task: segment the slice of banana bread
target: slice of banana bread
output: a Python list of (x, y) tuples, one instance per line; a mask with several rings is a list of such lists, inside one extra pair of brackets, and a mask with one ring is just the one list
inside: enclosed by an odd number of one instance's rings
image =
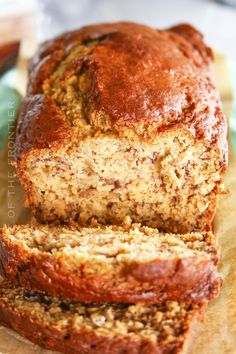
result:
[(102, 304), (94, 303), (67, 302), (41, 294), (19, 288), (9, 288), (2, 286), (0, 290), (0, 323), (12, 329), (33, 342), (47, 349), (51, 349), (70, 354), (139, 354), (174, 354), (183, 352), (190, 328), (202, 309), (196, 305), (174, 302), (170, 302), (160, 305), (109, 303)]
[(170, 232), (182, 233), (196, 230), (209, 230), (215, 213), (218, 195), (223, 189), (222, 179), (227, 163), (226, 121), (223, 114), (219, 96), (216, 91), (211, 69), (212, 53), (205, 45), (201, 34), (190, 26), (182, 25), (163, 31), (132, 23), (116, 23), (84, 27), (80, 30), (64, 34), (43, 44), (31, 62), (27, 95), (23, 102), (17, 129), (15, 149), (17, 172), (26, 192), (26, 202), (39, 220), (48, 221), (75, 219), (86, 226), (94, 216), (101, 223), (120, 224), (127, 215), (135, 221)]
[(173, 234), (163, 234), (154, 229), (137, 225), (120, 227), (80, 228), (53, 227), (41, 225), (21, 225), (23, 226), (5, 227), (0, 231), (0, 274), (13, 283), (33, 290), (44, 291), (53, 295), (58, 295), (68, 299), (83, 301), (150, 302), (161, 302), (167, 300), (181, 300), (192, 302), (206, 301), (218, 295), (221, 283), (221, 279), (217, 271), (217, 264), (219, 256), (216, 238), (212, 233), (194, 233), (177, 235)]

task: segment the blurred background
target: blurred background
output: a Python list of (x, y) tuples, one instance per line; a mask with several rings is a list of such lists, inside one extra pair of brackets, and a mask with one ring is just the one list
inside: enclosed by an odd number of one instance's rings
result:
[(236, 0), (227, 0), (223, 1), (211, 0), (20, 0), (0, 0), (0, 42), (5, 42), (12, 38), (13, 40), (23, 37), (34, 37), (41, 41), (56, 35), (61, 32), (79, 27), (83, 25), (98, 22), (104, 22), (125, 20), (139, 22), (160, 28), (164, 28), (179, 22), (189, 22), (193, 24), (204, 33), (207, 41), (214, 47), (236, 57)]
[[(127, 21), (133, 21), (143, 23), (158, 28), (164, 28), (180, 22), (189, 22), (202, 31), (208, 44), (218, 52), (223, 53), (228, 62), (232, 84), (236, 91), (236, 0), (111, 0), (0, 0), (0, 75), (4, 74), (17, 63), (18, 68), (23, 67), (25, 61), (32, 55), (36, 48), (38, 43), (67, 30), (78, 28), (84, 25), (98, 22)], [(2, 118), (1, 109), (1, 95), (6, 93), (2, 89), (0, 80), (0, 147), (1, 145), (1, 125), (5, 124)], [(18, 79), (18, 91), (23, 94), (25, 84), (23, 76), (21, 80)], [(236, 132), (236, 108), (235, 110), (235, 119), (231, 120), (231, 130)]]
[(232, 6), (233, 2), (236, 6), (236, 0), (232, 0), (227, 3), (232, 5), (230, 6), (224, 5), (228, 2), (224, 2), (209, 0), (63, 0), (42, 0), (38, 2), (39, 8), (39, 14), (37, 32), (39, 38), (44, 39), (68, 29), (75, 28), (79, 26), (96, 22), (104, 22), (125, 20), (143, 23), (158, 28), (164, 28), (179, 22), (187, 22), (191, 23), (201, 30), (210, 44), (216, 48), (225, 51), (236, 58), (236, 7)]

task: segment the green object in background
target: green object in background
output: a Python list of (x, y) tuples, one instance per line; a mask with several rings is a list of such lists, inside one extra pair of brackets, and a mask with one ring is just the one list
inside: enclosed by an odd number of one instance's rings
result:
[[(236, 131), (232, 130), (232, 127), (230, 130), (230, 135), (231, 139), (234, 152), (236, 152)], [(234, 111), (232, 119), (234, 119), (234, 127), (236, 127), (236, 107), (234, 107)]]
[(8, 133), (13, 125), (17, 115), (21, 98), (20, 94), (12, 87), (11, 82), (13, 81), (15, 74), (15, 70), (11, 70), (3, 75), (0, 79), (0, 150), (2, 149), (7, 139)]

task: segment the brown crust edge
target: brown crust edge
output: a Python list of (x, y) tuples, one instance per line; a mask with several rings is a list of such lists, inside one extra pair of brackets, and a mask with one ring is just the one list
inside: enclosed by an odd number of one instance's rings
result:
[(10, 282), (18, 286), (22, 286), (28, 289), (45, 292), (52, 295), (57, 295), (67, 299), (81, 301), (118, 302), (161, 302), (169, 300), (174, 300), (192, 302), (208, 301), (218, 296), (221, 287), (222, 281), (217, 271), (217, 264), (219, 260), (218, 253), (212, 255), (211, 259), (201, 260), (193, 258), (179, 260), (158, 260), (143, 264), (133, 262), (132, 264), (125, 266), (115, 274), (107, 275), (109, 274), (102, 275), (97, 272), (89, 272), (93, 268), (89, 265), (82, 265), (76, 274), (65, 266), (63, 259), (56, 259), (50, 255), (43, 254), (39, 257), (29, 253), (19, 245), (12, 243), (4, 239), (3, 230), (0, 234), (0, 274)]
[[(30, 74), (28, 92), (22, 104), (19, 122), (16, 135), (15, 154), (17, 173), (18, 177), (26, 192), (26, 206), (30, 207), (34, 215), (41, 221), (55, 221), (53, 215), (47, 219), (42, 210), (34, 204), (31, 195), (33, 194), (30, 182), (25, 174), (27, 158), (31, 157), (31, 153), (37, 157), (41, 149), (49, 149), (58, 148), (71, 140), (71, 132), (69, 127), (65, 122), (62, 113), (50, 97), (43, 95), (38, 88), (41, 84), (42, 77), (48, 77), (70, 48), (87, 38), (97, 38), (102, 35), (117, 31), (123, 27), (127, 29), (136, 24), (118, 23), (112, 24), (101, 24), (92, 26), (88, 26), (76, 31), (66, 33), (43, 44), (33, 58), (29, 70)], [(179, 24), (166, 30), (190, 44), (202, 57), (204, 62), (212, 61), (212, 54), (210, 49), (204, 44), (202, 35), (198, 30), (187, 24)], [(216, 133), (216, 141), (211, 141), (211, 146), (216, 148), (221, 158), (220, 176), (222, 180), (227, 164), (227, 143), (226, 136), (227, 124), (220, 107), (221, 122)], [(204, 213), (201, 218), (198, 229), (203, 230), (210, 230), (212, 220), (215, 214), (216, 206), (216, 200), (215, 195), (221, 194), (220, 189), (216, 185), (216, 190), (211, 193), (209, 198), (211, 202), (208, 209)], [(198, 140), (202, 140), (203, 137), (196, 134), (198, 129), (190, 129), (190, 127), (183, 123), (183, 128), (188, 131)], [(147, 27), (139, 25), (140, 31), (145, 31)], [(208, 123), (203, 121), (204, 125), (201, 129), (208, 127)], [(162, 133), (168, 127), (162, 126)], [(47, 118), (49, 114), (51, 118), (49, 123)], [(113, 220), (108, 220), (109, 222), (113, 223)], [(167, 130), (171, 129), (169, 125)]]
[(10, 307), (0, 298), (0, 323), (9, 328), (43, 348), (59, 351), (63, 353), (69, 354), (73, 353), (78, 354), (118, 354), (122, 353), (137, 354), (179, 354), (185, 352), (188, 345), (190, 333), (194, 323), (196, 323), (197, 319), (202, 317), (205, 306), (201, 305), (198, 310), (194, 310), (188, 314), (184, 328), (181, 341), (176, 341), (170, 344), (160, 343), (156, 344), (144, 339), (137, 340), (126, 337), (117, 337), (113, 339), (106, 336), (99, 336), (91, 331), (91, 333), (82, 329), (79, 333), (69, 329), (60, 330), (50, 327), (30, 316), (16, 311)]

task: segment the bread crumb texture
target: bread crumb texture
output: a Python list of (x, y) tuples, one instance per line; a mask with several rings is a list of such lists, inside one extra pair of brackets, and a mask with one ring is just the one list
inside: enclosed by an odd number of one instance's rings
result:
[(67, 330), (72, 334), (81, 332), (92, 332), (99, 336), (105, 336), (110, 339), (116, 337), (130, 337), (138, 340), (145, 339), (154, 343), (169, 343), (177, 341), (182, 342), (184, 339), (184, 334), (188, 330), (189, 322), (193, 316), (198, 306), (175, 302), (168, 302), (162, 305), (156, 305), (109, 303), (100, 304), (95, 303), (66, 302), (56, 297), (50, 297), (41, 293), (37, 293), (19, 288), (1, 288), (0, 293), (0, 304), (10, 309), (20, 316), (26, 316), (31, 318), (32, 323), (36, 322), (53, 329), (62, 330)]
[(44, 44), (31, 62), (28, 92), (22, 107), (17, 132), (15, 152), (18, 163), (17, 172), (26, 190), (26, 202), (40, 221), (69, 221), (73, 219), (87, 226), (94, 217), (101, 223), (120, 224), (125, 216), (130, 216), (134, 222), (138, 222), (167, 231), (184, 233), (194, 230), (210, 229), (217, 202), (217, 196), (223, 189), (222, 178), (227, 162), (226, 121), (222, 111), (219, 96), (215, 89), (210, 66), (212, 58), (210, 49), (205, 46), (201, 34), (189, 26), (180, 25), (165, 32), (130, 23), (119, 23), (108, 25), (89, 26), (77, 31), (65, 34)]
[(42, 225), (26, 225), (10, 227), (5, 227), (2, 232), (3, 241), (7, 243), (17, 244), (22, 248), (37, 255), (47, 253), (55, 256), (56, 259), (62, 256), (73, 264), (79, 266), (80, 263), (116, 263), (120, 265), (131, 262), (144, 263), (159, 259), (174, 259), (195, 258), (209, 259), (217, 254), (218, 248), (217, 241), (215, 237), (211, 232), (205, 233), (173, 234), (161, 233), (156, 229), (133, 224), (130, 228), (112, 226), (93, 228), (69, 227), (57, 227)]

